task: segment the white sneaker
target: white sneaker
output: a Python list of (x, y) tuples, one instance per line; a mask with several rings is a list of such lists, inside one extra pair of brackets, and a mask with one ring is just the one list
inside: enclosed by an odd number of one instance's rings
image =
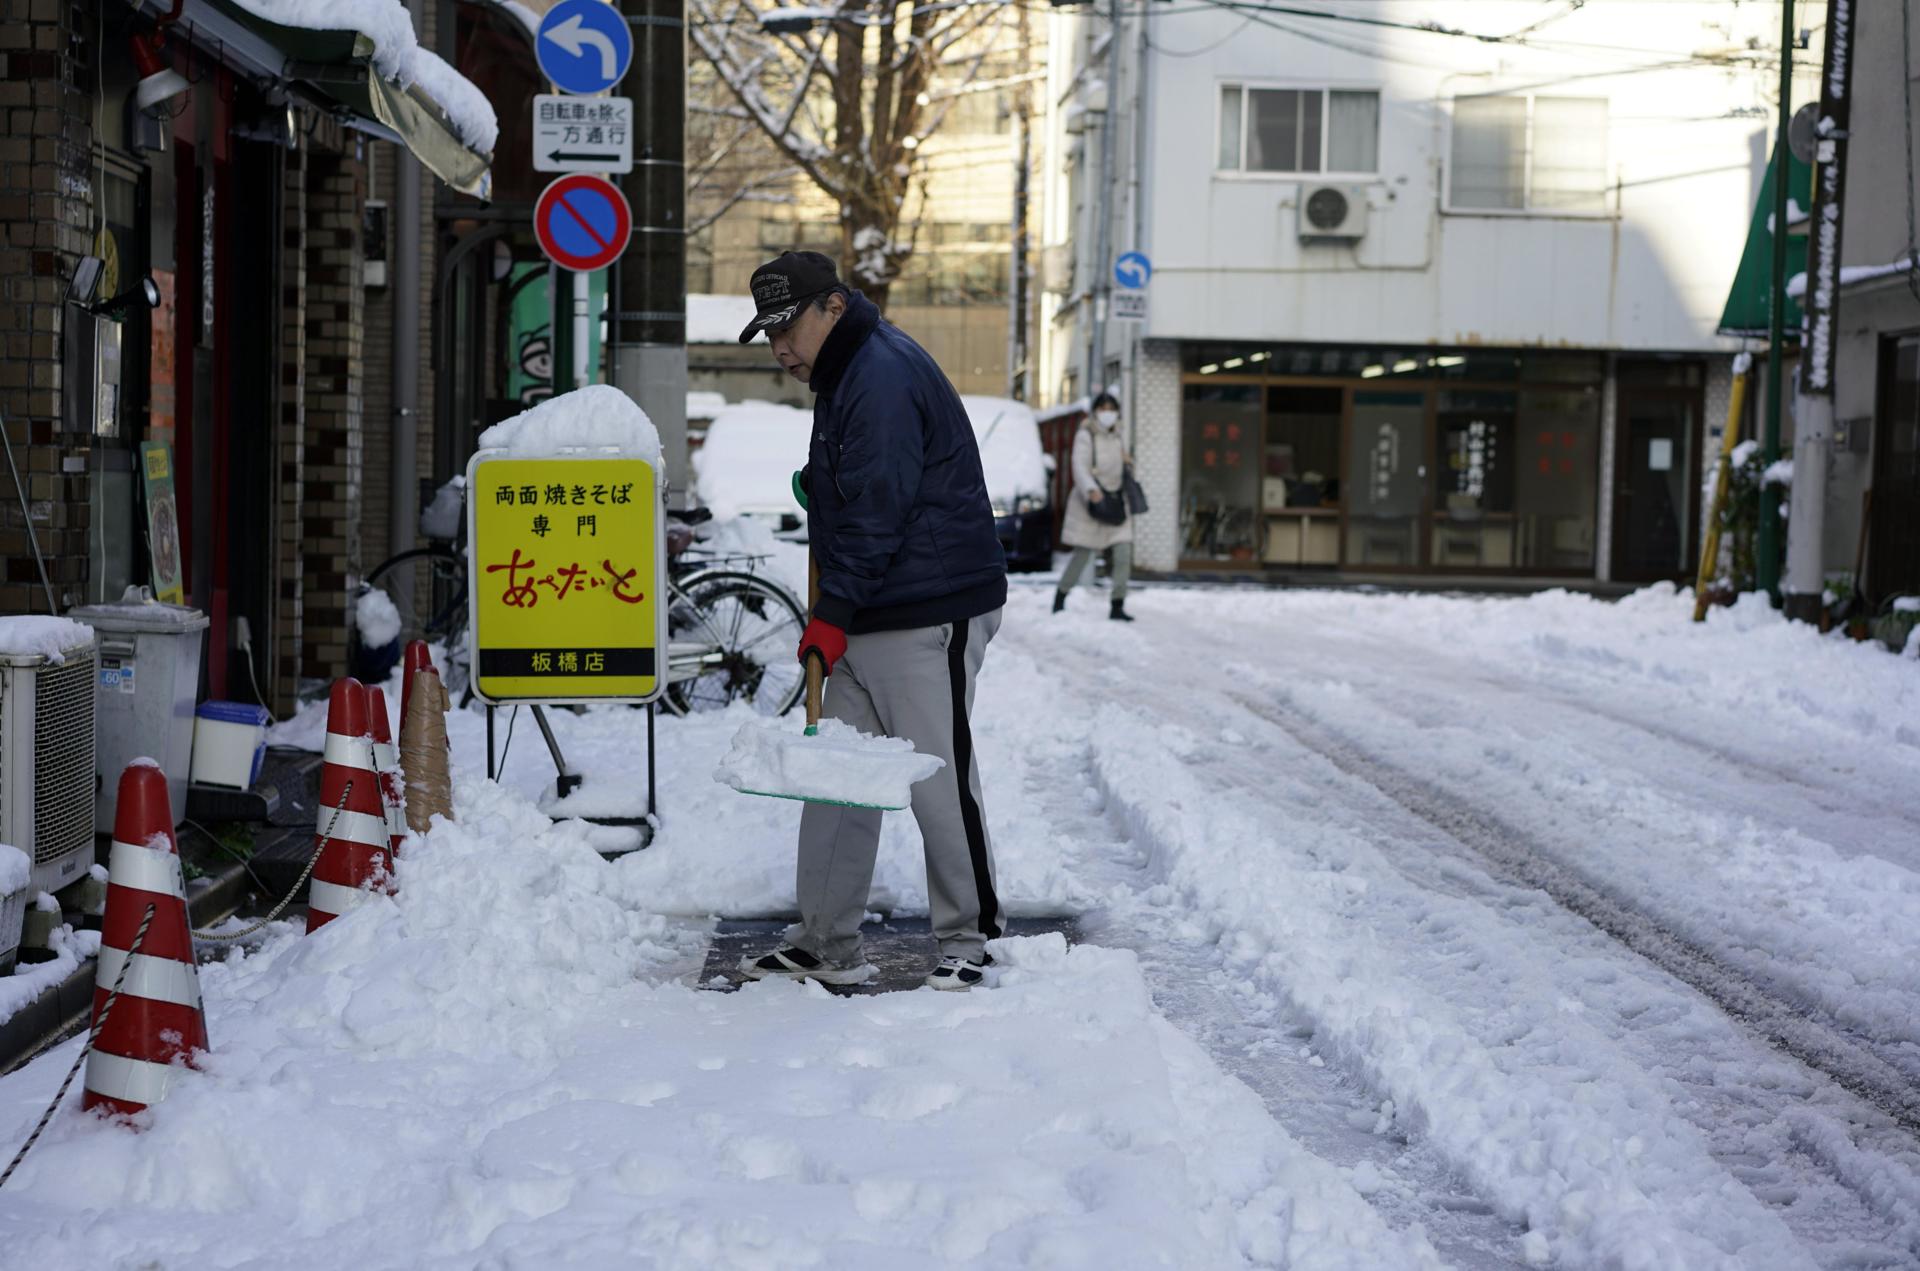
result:
[(852, 985), (865, 982), (876, 973), (876, 968), (865, 962), (852, 966), (836, 966), (794, 946), (783, 946), (760, 958), (744, 957), (738, 966), (744, 976), (756, 980), (770, 978), (809, 979), (832, 985)]
[(943, 957), (924, 982), (927, 987), (945, 991), (965, 991), (982, 983), (984, 979), (984, 968), (993, 964), (992, 956), (983, 953), (978, 961), (955, 956)]

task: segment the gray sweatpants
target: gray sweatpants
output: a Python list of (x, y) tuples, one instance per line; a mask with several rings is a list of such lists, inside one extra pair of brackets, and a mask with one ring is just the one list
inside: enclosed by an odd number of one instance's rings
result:
[[(849, 636), (847, 650), (827, 680), (822, 713), (872, 734), (910, 739), (917, 751), (945, 759), (942, 770), (913, 786), (911, 808), (923, 837), (932, 930), (942, 956), (980, 957), (985, 941), (1001, 936), (1004, 917), (995, 891), (991, 853), (969, 720), (977, 674), (1003, 614), (997, 610), (962, 623)], [(808, 802), (802, 814), (798, 848), (797, 893), (801, 922), (788, 929), (787, 942), (835, 964), (853, 964), (861, 958), (861, 927), (875, 867), (883, 813)]]

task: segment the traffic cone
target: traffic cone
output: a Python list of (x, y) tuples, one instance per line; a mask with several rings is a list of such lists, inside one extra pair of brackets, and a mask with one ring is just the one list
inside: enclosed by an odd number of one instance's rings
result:
[(434, 671), (430, 648), (424, 640), (413, 640), (406, 645), (403, 656), (403, 680), (400, 707), (400, 730), (404, 732), (416, 674), (420, 670)]
[(390, 836), (374, 752), (367, 690), (360, 682), (350, 677), (336, 681), (331, 689), (315, 840), (324, 840), (310, 883), (307, 931), (312, 932), (358, 903), (361, 891), (368, 883), (385, 880), (390, 853)]
[[(88, 1054), (83, 1107), (130, 1115), (161, 1101), (177, 1071), (173, 1062), (209, 1048), (165, 774), (153, 760), (142, 758), (128, 765), (120, 778), (93, 1007), (95, 1034)], [(149, 905), (154, 909), (137, 954), (130, 954)], [(99, 1022), (117, 980), (120, 987), (103, 1029)]]
[(371, 687), (367, 690), (369, 703), (374, 757), (382, 791), (390, 848), (396, 854), (406, 834), (400, 755), (393, 741), (383, 688)]

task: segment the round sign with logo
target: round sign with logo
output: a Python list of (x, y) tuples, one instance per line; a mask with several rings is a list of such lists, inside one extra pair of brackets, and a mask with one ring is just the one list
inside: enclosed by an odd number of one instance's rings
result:
[(620, 257), (628, 244), (632, 225), (629, 205), (619, 189), (601, 176), (578, 173), (560, 177), (548, 185), (539, 197), (534, 211), (534, 226), (541, 249), (556, 264), (571, 271), (588, 272), (604, 268)]

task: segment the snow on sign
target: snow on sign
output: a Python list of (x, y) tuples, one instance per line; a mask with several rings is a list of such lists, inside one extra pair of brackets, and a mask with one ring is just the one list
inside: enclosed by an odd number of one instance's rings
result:
[(579, 272), (588, 272), (606, 267), (623, 253), (631, 233), (631, 214), (626, 199), (616, 187), (602, 177), (582, 172), (560, 177), (548, 185), (535, 204), (534, 222), (535, 234), (544, 253), (560, 267)]
[(658, 522), (659, 497), (654, 465), (633, 457), (499, 458), (482, 452), (467, 467), (470, 513), (469, 560), (473, 681), (476, 694), (490, 703), (652, 701), (665, 687), (659, 664), (664, 638), (665, 555)]
[(562, 93), (594, 94), (606, 91), (622, 78), (630, 65), (633, 51), (632, 37), (623, 14), (604, 0), (559, 0), (541, 19), (536, 40), (536, 54), (541, 71)]
[(632, 170), (632, 99), (623, 97), (584, 98), (557, 94), (539, 94), (533, 100), (533, 164), (535, 171), (625, 173)]

